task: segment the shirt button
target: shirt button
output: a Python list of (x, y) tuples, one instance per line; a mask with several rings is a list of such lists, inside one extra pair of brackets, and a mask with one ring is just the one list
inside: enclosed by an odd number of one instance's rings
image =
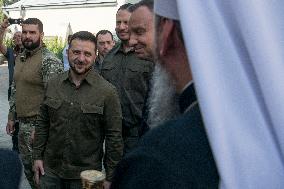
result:
[(70, 106), (73, 106), (73, 102), (69, 103), (72, 105)]

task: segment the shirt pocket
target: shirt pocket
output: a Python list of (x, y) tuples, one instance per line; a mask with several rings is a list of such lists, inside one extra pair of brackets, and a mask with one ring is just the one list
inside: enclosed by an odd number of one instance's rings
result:
[(147, 88), (148, 78), (150, 77), (148, 77), (150, 70), (151, 69), (147, 66), (143, 64), (140, 65), (139, 62), (136, 64), (131, 64), (127, 66), (126, 72), (125, 85), (127, 90), (135, 90), (142, 91), (146, 89)]
[(109, 62), (103, 62), (102, 68), (101, 71), (103, 77), (108, 81), (112, 83), (117, 80), (117, 78), (118, 72), (117, 74), (117, 69), (114, 64), (110, 64)]
[(85, 125), (92, 127), (97, 126), (99, 125), (103, 118), (104, 108), (105, 107), (92, 104), (81, 104), (81, 108), (83, 115), (83, 119)]
[(45, 106), (46, 104), (48, 108), (48, 113), (51, 120), (52, 121), (53, 121), (57, 118), (56, 117), (60, 116), (59, 112), (60, 108), (62, 105), (62, 100), (51, 98), (47, 98), (44, 102)]

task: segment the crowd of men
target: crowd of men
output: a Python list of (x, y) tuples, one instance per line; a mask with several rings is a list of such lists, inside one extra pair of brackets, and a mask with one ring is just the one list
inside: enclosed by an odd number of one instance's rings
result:
[(186, 50), (183, 31), (175, 1), (171, 0), (142, 0), (134, 5), (128, 3), (119, 7), (116, 14), (116, 34), (120, 41), (115, 43), (112, 33), (107, 30), (101, 30), (95, 35), (88, 31), (78, 31), (68, 38), (68, 45), (64, 51), (66, 55), (64, 63), (46, 48), (43, 42), (43, 23), (37, 18), (26, 18), (22, 24), (22, 31), (14, 34), (14, 49), (5, 47), (3, 43), (4, 33), (9, 24), (6, 19), (0, 26), (0, 51), (8, 58), (9, 76), (9, 101), (10, 107), (6, 132), (19, 140), (19, 152), (26, 176), (32, 188), (50, 189), (55, 188), (82, 188), (80, 173), (85, 170), (105, 171), (106, 178), (103, 183), (104, 189), (181, 188), (218, 188), (220, 180), (219, 173), (205, 129), (196, 94), (189, 57)]
[[(9, 86), (9, 102), (10, 106), (8, 120), (6, 128), (7, 133), (19, 140), (19, 152), (24, 168), (24, 173), (32, 188), (82, 188), (80, 173), (85, 170), (93, 169), (101, 171), (104, 167), (106, 175), (103, 188), (110, 188), (116, 166), (123, 156), (131, 152), (136, 146), (140, 138), (148, 129), (147, 117), (149, 108), (147, 102), (150, 90), (150, 82), (154, 67), (153, 57), (152, 53), (144, 55), (144, 47), (130, 42), (129, 20), (133, 11), (144, 3), (150, 4), (153, 9), (153, 1), (143, 1), (135, 6), (129, 3), (120, 6), (116, 15), (116, 26), (115, 30), (120, 42), (115, 44), (112, 33), (107, 30), (101, 30), (95, 35), (87, 31), (80, 31), (68, 36), (68, 43), (63, 52), (63, 62), (46, 48), (43, 42), (43, 24), (38, 18), (26, 18), (21, 25), (23, 30), (14, 34), (15, 49), (8, 48), (4, 45), (3, 40), (6, 29), (10, 24), (6, 18), (1, 25), (1, 52), (8, 58), (10, 75)], [(19, 136), (16, 135), (15, 122), (19, 123)], [(142, 34), (152, 35), (154, 31), (146, 32)], [(147, 46), (145, 51), (153, 50)], [(154, 24), (152, 19), (148, 25)]]

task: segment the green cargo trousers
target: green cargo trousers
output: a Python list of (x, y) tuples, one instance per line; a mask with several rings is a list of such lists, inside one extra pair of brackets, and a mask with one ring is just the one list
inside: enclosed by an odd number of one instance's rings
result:
[(33, 163), (32, 152), (32, 147), (31, 134), (34, 129), (34, 121), (30, 121), (21, 122), (20, 120), (19, 125), (19, 130), (18, 139), (19, 139), (18, 143), (20, 156), (24, 167), (24, 172), (27, 179), (32, 189), (36, 189), (35, 183), (34, 180)]
[(41, 176), (40, 179), (40, 189), (82, 189), (82, 183), (80, 179), (63, 179), (59, 177), (55, 174), (50, 171), (45, 169), (45, 175)]

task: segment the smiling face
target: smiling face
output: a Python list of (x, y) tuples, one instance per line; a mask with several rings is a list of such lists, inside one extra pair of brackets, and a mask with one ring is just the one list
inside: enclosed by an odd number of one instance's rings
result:
[(124, 10), (119, 10), (116, 15), (116, 26), (115, 30), (119, 39), (122, 41), (128, 41), (129, 39), (128, 25), (129, 19), (131, 15), (131, 14), (128, 10), (122, 9)]
[(75, 39), (73, 40), (72, 40), (68, 50), (68, 58), (71, 72), (76, 75), (85, 75), (91, 68), (96, 58), (96, 47), (94, 42), (86, 40)]
[(33, 50), (39, 47), (42, 43), (43, 36), (43, 32), (40, 32), (39, 29), (38, 25), (30, 24), (23, 24), (22, 27), (22, 42), (24, 47), (29, 50)]
[(153, 60), (154, 40), (153, 38), (154, 34), (153, 13), (145, 6), (141, 6), (133, 12), (130, 18), (129, 25), (130, 36), (129, 43), (130, 46), (134, 47), (135, 52), (138, 57), (142, 59)]

